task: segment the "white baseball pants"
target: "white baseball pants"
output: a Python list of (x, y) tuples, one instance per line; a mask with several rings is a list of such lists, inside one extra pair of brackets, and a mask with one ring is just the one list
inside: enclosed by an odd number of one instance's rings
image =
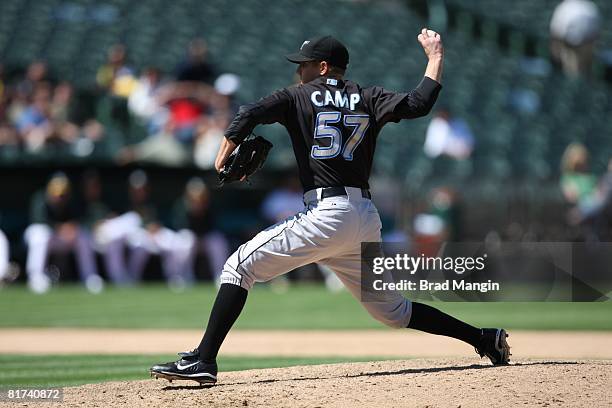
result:
[[(228, 283), (238, 285), (248, 290), (257, 282), (265, 282), (305, 264), (315, 262), (330, 267), (356, 299), (361, 300), (361, 242), (381, 242), (381, 223), (378, 211), (370, 199), (362, 197), (361, 189), (346, 187), (347, 195), (320, 199), (322, 189), (311, 190), (304, 194), (305, 209), (293, 216), (262, 231), (232, 254), (225, 264), (221, 276), (221, 283)], [(391, 327), (405, 328), (408, 324), (411, 314), (411, 303), (398, 292), (381, 292), (379, 301), (360, 302), (374, 318)]]
[(5, 276), (8, 271), (9, 263), (9, 243), (4, 233), (0, 229), (0, 281)]

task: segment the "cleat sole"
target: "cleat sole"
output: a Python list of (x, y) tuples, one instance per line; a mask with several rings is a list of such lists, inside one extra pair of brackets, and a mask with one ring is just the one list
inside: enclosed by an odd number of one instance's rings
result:
[(216, 379), (209, 377), (183, 377), (176, 375), (166, 373), (158, 372), (150, 372), (154, 374), (156, 379), (160, 378), (168, 380), (171, 384), (173, 380), (195, 381), (201, 384), (216, 384)]

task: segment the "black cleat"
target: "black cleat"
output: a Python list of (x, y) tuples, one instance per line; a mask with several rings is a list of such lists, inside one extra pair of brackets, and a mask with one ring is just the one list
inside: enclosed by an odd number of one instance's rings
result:
[(168, 379), (171, 383), (173, 380), (192, 380), (202, 384), (214, 384), (217, 380), (217, 366), (216, 362), (208, 363), (200, 360), (198, 348), (187, 352), (182, 352), (177, 354), (181, 357), (178, 361), (155, 365), (150, 368), (151, 377)]
[(507, 365), (511, 354), (509, 346), (506, 339), (508, 335), (504, 329), (487, 328), (482, 330), (482, 334), (480, 340), (480, 345), (476, 348), (476, 352), (482, 357), (487, 356), (494, 365)]

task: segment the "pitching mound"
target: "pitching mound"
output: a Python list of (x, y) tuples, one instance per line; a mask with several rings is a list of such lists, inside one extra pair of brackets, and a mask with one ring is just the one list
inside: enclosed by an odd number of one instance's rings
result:
[(164, 380), (155, 380), (106, 383), (67, 388), (63, 406), (76, 407), (102, 407), (113, 406), (146, 407), (155, 406), (187, 408), (204, 406), (225, 407), (254, 406), (261, 407), (362, 407), (383, 406), (406, 407), (419, 406), (453, 407), (494, 406), (582, 406), (591, 408), (607, 406), (612, 399), (612, 361), (561, 361), (523, 360), (506, 367), (493, 367), (472, 359), (446, 359), (426, 360), (415, 360), (306, 366), (221, 373), (219, 383), (211, 387), (203, 387), (191, 382), (175, 382), (171, 384)]

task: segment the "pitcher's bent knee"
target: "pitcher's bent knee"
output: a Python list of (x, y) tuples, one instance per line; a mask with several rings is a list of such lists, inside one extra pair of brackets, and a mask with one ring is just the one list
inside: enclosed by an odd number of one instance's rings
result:
[(255, 279), (252, 273), (248, 271), (246, 267), (239, 262), (239, 254), (242, 247), (241, 247), (231, 255), (225, 263), (220, 278), (220, 284), (227, 283), (243, 287), (244, 289), (249, 290), (254, 286)]
[(402, 297), (392, 302), (364, 302), (363, 305), (372, 317), (382, 323), (392, 328), (406, 328), (411, 318), (412, 306), (411, 302), (407, 299)]
[(232, 284), (243, 287), (244, 289), (249, 290), (254, 285), (254, 281), (248, 278), (248, 275), (239, 272), (230, 264), (228, 264), (229, 260), (225, 264), (222, 272), (220, 276), (220, 283), (223, 284), (225, 283)]

